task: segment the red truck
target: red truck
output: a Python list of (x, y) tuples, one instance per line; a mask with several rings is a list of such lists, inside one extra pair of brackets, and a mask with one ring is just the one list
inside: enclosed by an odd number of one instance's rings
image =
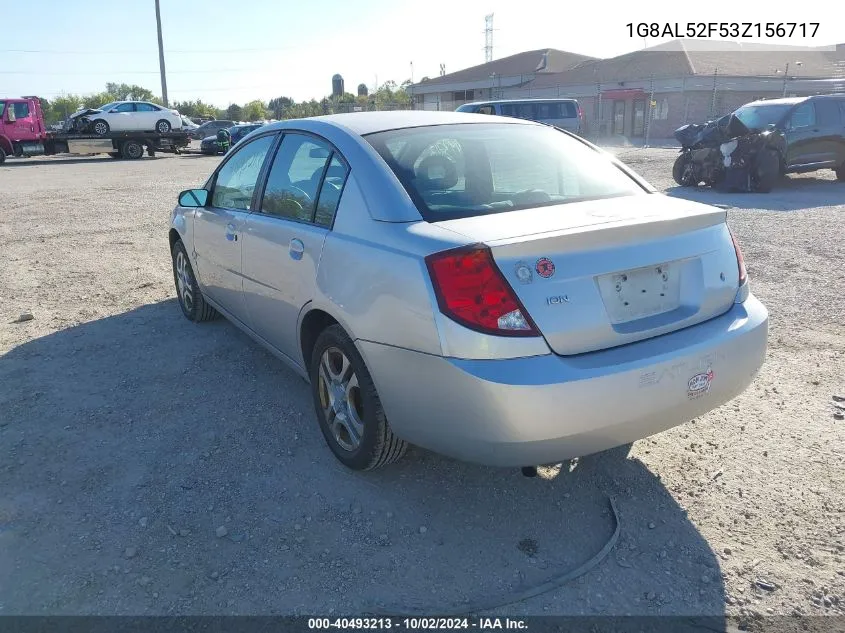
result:
[(8, 156), (25, 157), (41, 155), (70, 154), (84, 155), (106, 153), (116, 158), (137, 159), (143, 157), (145, 151), (152, 157), (156, 151), (177, 152), (191, 142), (188, 134), (180, 129), (166, 133), (134, 131), (112, 132), (101, 135), (51, 131), (45, 125), (40, 100), (36, 97), (23, 97), (18, 99), (0, 99), (0, 165)]

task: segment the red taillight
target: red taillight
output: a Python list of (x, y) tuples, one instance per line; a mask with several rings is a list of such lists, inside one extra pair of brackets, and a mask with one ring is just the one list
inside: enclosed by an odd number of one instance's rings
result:
[(743, 285), (747, 280), (747, 272), (741, 248), (732, 231), (729, 230), (735, 251), (737, 260), (739, 279), (739, 286)]
[(539, 336), (538, 331), (524, 308), (494, 262), (489, 248), (484, 245), (471, 245), (426, 256), (426, 262), (441, 312), (461, 324), (476, 331), (503, 336)]

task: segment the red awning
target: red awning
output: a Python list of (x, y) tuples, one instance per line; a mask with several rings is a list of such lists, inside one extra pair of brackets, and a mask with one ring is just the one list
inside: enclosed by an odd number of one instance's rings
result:
[(646, 92), (641, 89), (616, 89), (614, 90), (610, 90), (602, 91), (601, 95), (602, 99), (607, 99), (620, 100), (632, 98), (646, 98)]

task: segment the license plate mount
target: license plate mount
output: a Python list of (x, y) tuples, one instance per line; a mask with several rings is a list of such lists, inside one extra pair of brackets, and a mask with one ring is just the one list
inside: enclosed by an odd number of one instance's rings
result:
[(612, 324), (620, 324), (672, 311), (680, 306), (680, 267), (675, 263), (670, 262), (599, 276), (598, 281), (600, 290), (605, 307)]

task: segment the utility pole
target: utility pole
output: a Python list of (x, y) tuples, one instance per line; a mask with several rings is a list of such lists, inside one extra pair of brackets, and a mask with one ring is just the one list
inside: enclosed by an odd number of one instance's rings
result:
[(485, 36), (485, 45), (484, 49), (485, 55), (485, 63), (493, 61), (493, 14), (485, 15), (485, 28), (484, 32)]
[(655, 85), (654, 84), (654, 76), (652, 73), (650, 80), (650, 86), (648, 107), (647, 111), (648, 113), (648, 117), (646, 121), (647, 126), (646, 129), (644, 147), (649, 148), (649, 143), (654, 112), (655, 103), (654, 98)]
[(155, 7), (157, 28), (160, 68), (161, 79), (162, 97), (163, 103), (165, 107), (169, 107), (167, 89), (165, 64), (164, 57), (162, 31), (161, 23), (160, 6), (159, 0), (155, 0)]
[(783, 89), (782, 96), (786, 98), (787, 90), (787, 81), (789, 69), (789, 64), (787, 61), (785, 68), (783, 85)]

